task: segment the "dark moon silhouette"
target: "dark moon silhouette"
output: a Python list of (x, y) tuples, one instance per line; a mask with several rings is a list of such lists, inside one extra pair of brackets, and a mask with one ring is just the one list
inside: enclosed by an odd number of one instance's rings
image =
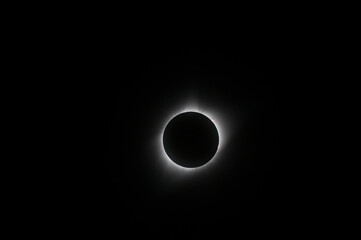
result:
[(217, 151), (219, 142), (219, 137), (217, 129), (214, 123), (207, 117), (201, 113), (193, 112), (185, 112), (187, 113), (182, 113), (173, 118), (167, 125), (164, 131), (163, 139), (163, 143), (166, 153), (172, 161), (181, 166), (189, 168), (193, 168), (201, 166), (205, 164), (211, 160)]

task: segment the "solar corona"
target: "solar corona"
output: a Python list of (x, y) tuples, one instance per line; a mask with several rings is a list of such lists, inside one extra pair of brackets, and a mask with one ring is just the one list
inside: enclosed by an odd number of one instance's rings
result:
[(201, 167), (212, 159), (218, 148), (218, 132), (216, 127), (212, 121), (203, 114), (195, 112), (186, 112), (178, 115), (171, 119), (164, 130), (163, 139), (163, 145), (167, 155), (172, 161), (181, 166), (189, 168)]
[(186, 107), (165, 117), (162, 126), (161, 125), (158, 141), (161, 164), (169, 170), (176, 172), (194, 172), (204, 170), (215, 164), (219, 159), (219, 155), (224, 146), (226, 138), (225, 129), (221, 124), (221, 120), (223, 120), (219, 113), (209, 111), (195, 107)]

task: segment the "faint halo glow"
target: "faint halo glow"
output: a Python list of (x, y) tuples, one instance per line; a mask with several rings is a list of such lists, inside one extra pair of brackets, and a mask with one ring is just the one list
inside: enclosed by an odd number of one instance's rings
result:
[[(174, 112), (168, 115), (164, 120), (162, 124), (161, 131), (159, 137), (159, 144), (161, 156), (162, 164), (168, 169), (175, 170), (178, 172), (193, 172), (206, 169), (208, 168), (217, 162), (219, 158), (219, 155), (224, 145), (225, 139), (225, 133), (224, 129), (221, 124), (220, 118), (218, 115), (206, 110), (201, 110), (197, 107), (188, 107), (176, 112)], [(172, 161), (169, 157), (165, 151), (163, 143), (163, 137), (164, 131), (168, 123), (176, 116), (186, 112), (197, 112), (204, 115), (210, 119), (214, 124), (218, 132), (219, 142), (217, 151), (211, 160), (205, 164), (201, 166), (194, 168), (189, 168), (181, 166)]]

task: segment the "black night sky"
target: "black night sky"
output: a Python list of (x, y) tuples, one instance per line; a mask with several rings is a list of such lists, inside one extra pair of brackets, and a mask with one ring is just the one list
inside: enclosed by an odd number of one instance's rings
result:
[[(74, 44), (69, 65), (73, 67), (72, 78), (82, 79), (82, 84), (76, 87), (75, 93), (81, 93), (73, 107), (75, 116), (72, 121), (75, 132), (71, 137), (76, 149), (75, 161), (69, 164), (78, 178), (71, 184), (71, 193), (66, 199), (71, 209), (69, 219), (90, 226), (104, 226), (126, 233), (140, 234), (165, 232), (171, 236), (184, 233), (197, 235), (206, 230), (210, 235), (241, 231), (251, 226), (262, 232), (268, 227), (278, 224), (284, 212), (283, 207), (287, 198), (281, 177), (283, 170), (279, 168), (280, 148), (280, 84), (274, 74), (274, 61), (268, 50), (269, 46), (260, 38), (252, 38), (239, 34), (197, 38), (191, 35), (163, 34), (161, 38), (152, 32), (144, 35), (121, 37), (116, 34), (109, 34), (89, 40), (84, 39)], [(226, 121), (219, 124), (232, 127), (230, 136), (218, 160), (218, 167), (176, 181), (158, 164), (156, 144), (159, 123), (169, 113), (175, 111), (172, 107), (187, 103), (187, 96), (191, 96), (211, 109), (214, 105), (220, 115), (224, 109)]]

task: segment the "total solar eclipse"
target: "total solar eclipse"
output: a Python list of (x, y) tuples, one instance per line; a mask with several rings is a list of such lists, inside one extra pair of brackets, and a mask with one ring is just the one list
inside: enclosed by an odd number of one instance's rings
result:
[(165, 128), (163, 135), (163, 143), (164, 149), (169, 158), (175, 163), (183, 167), (190, 168), (194, 168), (199, 167), (209, 162), (213, 158), (217, 151), (219, 143), (219, 137), (217, 129), (213, 121), (201, 113), (195, 112), (186, 112), (178, 115), (171, 119)]

